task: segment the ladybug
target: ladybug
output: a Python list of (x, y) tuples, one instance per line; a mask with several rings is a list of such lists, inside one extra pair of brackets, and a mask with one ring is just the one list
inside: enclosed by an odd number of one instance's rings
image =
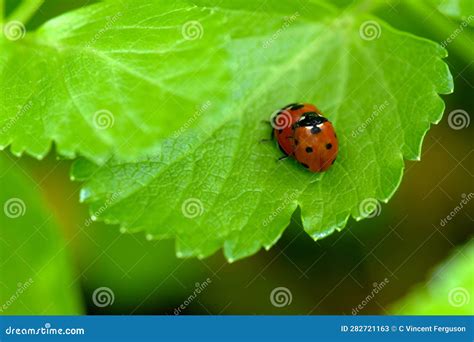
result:
[(330, 168), (336, 159), (338, 151), (338, 140), (332, 123), (325, 118), (317, 107), (311, 104), (306, 104), (293, 103), (284, 107), (276, 113), (272, 120), (272, 125), (274, 129), (273, 134), (278, 143), (278, 145), (286, 157), (292, 157), (303, 166), (313, 172), (323, 172)]

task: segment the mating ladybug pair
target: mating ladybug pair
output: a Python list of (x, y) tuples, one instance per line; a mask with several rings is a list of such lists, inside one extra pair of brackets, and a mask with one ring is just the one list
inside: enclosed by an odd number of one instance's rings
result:
[(271, 124), (274, 129), (273, 133), (281, 150), (286, 156), (282, 158), (292, 157), (303, 166), (313, 172), (323, 172), (330, 168), (336, 159), (338, 151), (338, 140), (332, 124), (324, 117), (319, 109), (311, 104), (302, 104), (294, 103), (286, 106), (277, 112), (275, 116), (271, 119)]

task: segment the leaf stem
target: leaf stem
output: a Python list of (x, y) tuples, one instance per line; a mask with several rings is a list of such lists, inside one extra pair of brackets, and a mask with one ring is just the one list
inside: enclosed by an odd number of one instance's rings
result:
[(4, 21), (5, 9), (5, 2), (4, 0), (0, 0), (0, 23), (1, 25)]
[(362, 1), (354, 2), (348, 7), (350, 10), (354, 10), (358, 12), (368, 13), (372, 13), (375, 11), (380, 7), (388, 5), (391, 1), (392, 0), (364, 0)]
[(13, 12), (9, 17), (8, 20), (17, 20), (19, 21), (24, 25), (28, 24), (27, 23), (33, 16), (42, 4), (43, 4), (44, 0), (24, 0)]

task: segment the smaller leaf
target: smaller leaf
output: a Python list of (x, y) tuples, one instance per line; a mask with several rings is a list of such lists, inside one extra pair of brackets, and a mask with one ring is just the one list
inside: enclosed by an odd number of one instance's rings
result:
[(11, 315), (56, 315), (78, 314), (82, 313), (78, 289), (73, 282), (73, 272), (67, 252), (65, 248), (65, 244), (50, 212), (43, 204), (44, 200), (37, 190), (37, 185), (25, 176), (23, 172), (4, 154), (0, 154), (0, 169), (2, 173), (0, 180), (0, 274), (0, 313)]
[(461, 248), (456, 249), (450, 258), (437, 268), (430, 279), (425, 284), (421, 284), (414, 288), (406, 297), (394, 304), (390, 312), (397, 315), (474, 315), (474, 240), (472, 240)]
[(73, 158), (78, 153), (100, 163), (105, 161), (112, 154), (128, 160), (155, 148), (160, 140), (169, 136), (190, 118), (204, 99), (227, 97), (224, 85), (228, 80), (228, 67), (224, 64), (227, 52), (222, 47), (229, 38), (223, 27), (228, 26), (223, 15), (210, 7), (199, 7), (186, 0), (146, 2), (141, 0), (101, 2), (72, 11), (50, 20), (33, 32), (26, 32), (23, 23), (13, 21), (7, 24), (6, 34), (0, 36), (0, 86), (2, 93), (0, 100), (0, 149), (10, 146), (12, 153), (20, 156), (24, 151), (40, 159), (47, 154), (54, 140), (59, 154)]

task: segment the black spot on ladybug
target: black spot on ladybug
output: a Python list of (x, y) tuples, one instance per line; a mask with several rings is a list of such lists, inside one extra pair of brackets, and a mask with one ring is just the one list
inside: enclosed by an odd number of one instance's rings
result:
[(278, 134), (279, 134), (283, 133), (283, 129), (278, 129)]
[(308, 146), (309, 147), (306, 147), (305, 151), (308, 153), (312, 153), (313, 151), (313, 149), (312, 148)]
[(332, 148), (332, 144), (331, 143), (327, 143), (329, 144), (326, 144), (326, 149), (331, 149)]
[(302, 108), (305, 106), (302, 104), (293, 104), (290, 109), (293, 110), (297, 110)]
[(309, 167), (307, 164), (303, 163), (301, 163), (302, 166), (306, 168), (310, 168)]
[(299, 143), (299, 142), (296, 138), (294, 141), (295, 145), (298, 145)]
[(317, 126), (313, 126), (311, 129), (311, 133), (313, 134), (317, 134), (321, 132), (321, 129)]

